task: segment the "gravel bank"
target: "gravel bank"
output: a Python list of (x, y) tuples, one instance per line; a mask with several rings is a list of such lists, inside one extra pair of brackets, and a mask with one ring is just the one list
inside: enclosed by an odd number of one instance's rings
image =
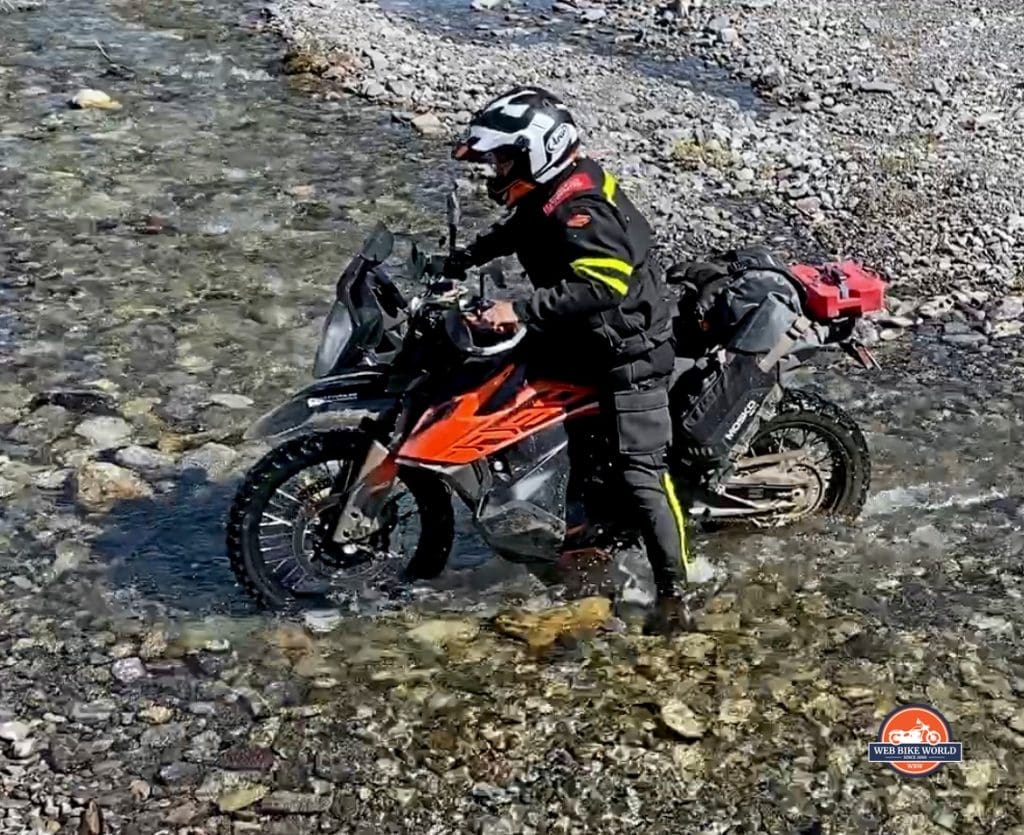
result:
[[(374, 4), (354, 4), (340, 0), (287, 0), (267, 10), (275, 28), (299, 49), (314, 54), (333, 53), (326, 76), (338, 88), (396, 110), (396, 119), (426, 113), (416, 124), (425, 134), (447, 135), (498, 87), (513, 82), (542, 82), (564, 96), (579, 112), (591, 152), (618, 170), (654, 218), (670, 255), (692, 254), (739, 239), (766, 238), (793, 257), (853, 255), (885, 270), (903, 299), (929, 303), (953, 290), (1003, 293), (1016, 285), (1024, 241), (1020, 127), (1022, 97), (1016, 67), (1002, 62), (1009, 44), (1020, 42), (1024, 24), (1007, 1), (967, 15), (953, 2), (901, 5), (899, 15), (886, 3), (732, 0), (709, 6), (698, 2), (589, 4), (584, 9), (556, 3), (562, 16), (576, 16), (591, 36), (560, 43), (519, 38), (492, 16), (480, 15), (474, 42), (419, 30), (411, 21), (385, 14)], [(673, 60), (697, 55), (718, 64), (759, 91), (759, 107), (741, 95), (732, 100), (700, 91), (700, 83), (672, 81)], [(611, 53), (615, 43), (637, 45), (646, 60)]]

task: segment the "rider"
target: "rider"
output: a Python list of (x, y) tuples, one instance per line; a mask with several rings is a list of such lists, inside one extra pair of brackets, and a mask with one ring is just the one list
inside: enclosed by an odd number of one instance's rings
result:
[(469, 246), (449, 258), (445, 272), (454, 277), (503, 255), (516, 254), (534, 288), (527, 301), (498, 301), (476, 318), (474, 325), (500, 331), (512, 331), (524, 324), (544, 357), (557, 360), (568, 377), (579, 372), (598, 385), (617, 462), (635, 508), (658, 592), (657, 608), (647, 625), (648, 632), (672, 632), (689, 618), (678, 591), (679, 567), (688, 561), (685, 520), (665, 459), (671, 431), (667, 383), (674, 364), (669, 307), (662, 297), (663, 284), (648, 261), (652, 240), (651, 227), (607, 171), (581, 153), (578, 129), (567, 107), (552, 94), (538, 87), (517, 87), (492, 100), (472, 117), (467, 132), (454, 148), (454, 159), (487, 164), (494, 170), (487, 184), (489, 197), (511, 212)]

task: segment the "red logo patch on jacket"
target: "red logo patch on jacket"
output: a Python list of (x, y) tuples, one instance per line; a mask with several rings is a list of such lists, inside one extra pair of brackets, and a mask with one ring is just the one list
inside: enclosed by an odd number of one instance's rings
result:
[(591, 221), (591, 215), (588, 213), (582, 212), (571, 215), (567, 221), (567, 226), (578, 229), (587, 226)]
[(546, 215), (550, 215), (556, 208), (567, 200), (576, 195), (594, 188), (594, 182), (586, 172), (579, 172), (569, 177), (565, 182), (561, 184), (549, 200), (543, 205), (543, 210)]

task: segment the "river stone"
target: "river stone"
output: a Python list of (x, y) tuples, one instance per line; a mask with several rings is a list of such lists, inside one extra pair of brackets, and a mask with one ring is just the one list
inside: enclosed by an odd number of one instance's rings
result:
[(11, 746), (12, 756), (16, 759), (27, 759), (36, 751), (37, 740), (29, 738), (14, 742)]
[(316, 611), (308, 611), (303, 614), (303, 620), (306, 627), (315, 634), (328, 634), (338, 627), (342, 621), (342, 614), (336, 610), (318, 610)]
[(174, 469), (175, 459), (170, 455), (151, 448), (135, 445), (131, 445), (116, 451), (115, 462), (124, 467), (135, 470), (154, 472), (164, 472)]
[(332, 794), (317, 794), (286, 791), (276, 791), (263, 798), (260, 807), (262, 811), (283, 814), (320, 814), (329, 810), (332, 803)]
[(231, 393), (217, 393), (210, 396), (210, 401), (215, 404), (231, 409), (247, 409), (253, 405), (253, 400), (247, 396)]
[(103, 462), (87, 462), (76, 474), (77, 497), (80, 503), (89, 510), (97, 512), (109, 511), (116, 502), (150, 498), (154, 495), (152, 488), (136, 474), (114, 464)]
[(660, 717), (663, 723), (671, 730), (685, 739), (700, 739), (707, 733), (707, 723), (695, 714), (689, 706), (679, 700), (672, 700), (661, 706)]
[(439, 619), (425, 622), (409, 630), (408, 636), (418, 642), (431, 645), (444, 646), (450, 643), (464, 643), (472, 640), (479, 633), (480, 627), (478, 623), (470, 620), (447, 620)]
[(749, 699), (725, 699), (720, 707), (719, 714), (719, 721), (725, 724), (743, 724), (747, 722), (755, 706), (753, 701)]
[(413, 95), (415, 91), (414, 85), (410, 81), (400, 79), (388, 81), (388, 87), (391, 92), (401, 99), (410, 99)]
[(14, 743), (22, 741), (28, 738), (30, 730), (28, 725), (22, 722), (16, 721), (0, 723), (0, 740)]
[(268, 788), (262, 785), (248, 784), (227, 791), (216, 799), (218, 808), (222, 813), (235, 812), (246, 808), (256, 803), (266, 796), (268, 792)]
[(870, 80), (859, 83), (859, 90), (868, 93), (880, 93), (893, 94), (898, 90), (898, 86), (893, 82), (882, 80)]
[(563, 636), (576, 637), (595, 631), (606, 624), (611, 619), (611, 602), (605, 597), (591, 597), (539, 612), (512, 611), (498, 614), (495, 618), (494, 625), (499, 632), (526, 641), (531, 648), (536, 649), (550, 647)]
[(50, 578), (55, 579), (70, 571), (74, 571), (87, 561), (90, 555), (90, 550), (85, 544), (75, 541), (65, 540), (58, 543), (55, 549), (56, 558), (50, 568)]
[(84, 109), (89, 108), (107, 110), (117, 110), (121, 109), (121, 104), (113, 99), (107, 94), (99, 90), (85, 88), (78, 91), (69, 101), (70, 106), (77, 109)]
[(423, 135), (430, 136), (436, 136), (441, 135), (445, 132), (444, 125), (436, 115), (431, 113), (425, 113), (417, 116), (413, 118), (411, 123), (415, 130)]
[(71, 718), (75, 721), (86, 723), (107, 723), (117, 709), (117, 705), (111, 700), (102, 699), (88, 703), (74, 703), (72, 707)]
[(111, 669), (111, 673), (115, 679), (123, 684), (129, 684), (147, 676), (147, 671), (141, 659), (136, 657), (132, 657), (119, 660), (113, 663)]
[(202, 470), (210, 480), (214, 481), (222, 478), (229, 473), (232, 465), (237, 457), (237, 453), (234, 449), (219, 443), (212, 442), (205, 444), (199, 448), (182, 456), (179, 465), (182, 471), (194, 469)]
[(156, 748), (165, 748), (183, 741), (187, 735), (186, 727), (178, 722), (149, 728), (141, 735), (140, 744), (145, 747)]
[(174, 714), (172, 709), (163, 705), (154, 705), (144, 709), (139, 712), (139, 716), (154, 725), (161, 725), (167, 722), (172, 718)]
[(87, 439), (96, 447), (100, 449), (117, 448), (131, 437), (131, 426), (124, 419), (117, 417), (103, 416), (90, 418), (80, 423), (75, 429), (76, 434)]
[(182, 762), (175, 762), (162, 767), (159, 772), (159, 781), (163, 784), (169, 786), (185, 786), (198, 784), (201, 774), (200, 768), (197, 764)]

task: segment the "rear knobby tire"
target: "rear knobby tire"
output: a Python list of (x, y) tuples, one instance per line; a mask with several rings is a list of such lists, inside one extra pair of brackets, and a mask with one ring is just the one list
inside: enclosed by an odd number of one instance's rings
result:
[[(252, 467), (237, 492), (229, 514), (227, 529), (227, 551), (232, 570), (241, 587), (261, 606), (275, 609), (286, 608), (298, 604), (303, 597), (284, 585), (269, 571), (262, 558), (259, 539), (260, 522), (269, 502), (279, 488), (298, 473), (328, 462), (355, 460), (358, 464), (367, 449), (367, 441), (364, 433), (354, 429), (339, 429), (300, 436), (275, 447)], [(415, 503), (420, 520), (420, 534), (412, 557), (405, 570), (406, 576), (417, 579), (430, 579), (443, 571), (452, 547), (454, 526), (450, 492), (445, 484), (431, 474), (421, 470), (400, 468), (398, 478), (407, 488)]]
[(750, 446), (755, 447), (758, 440), (772, 433), (789, 428), (810, 428), (827, 438), (841, 468), (815, 515), (855, 519), (860, 515), (869, 493), (871, 482), (871, 456), (865, 437), (856, 422), (838, 406), (820, 395), (800, 389), (788, 389), (780, 403), (777, 415), (761, 427)]

